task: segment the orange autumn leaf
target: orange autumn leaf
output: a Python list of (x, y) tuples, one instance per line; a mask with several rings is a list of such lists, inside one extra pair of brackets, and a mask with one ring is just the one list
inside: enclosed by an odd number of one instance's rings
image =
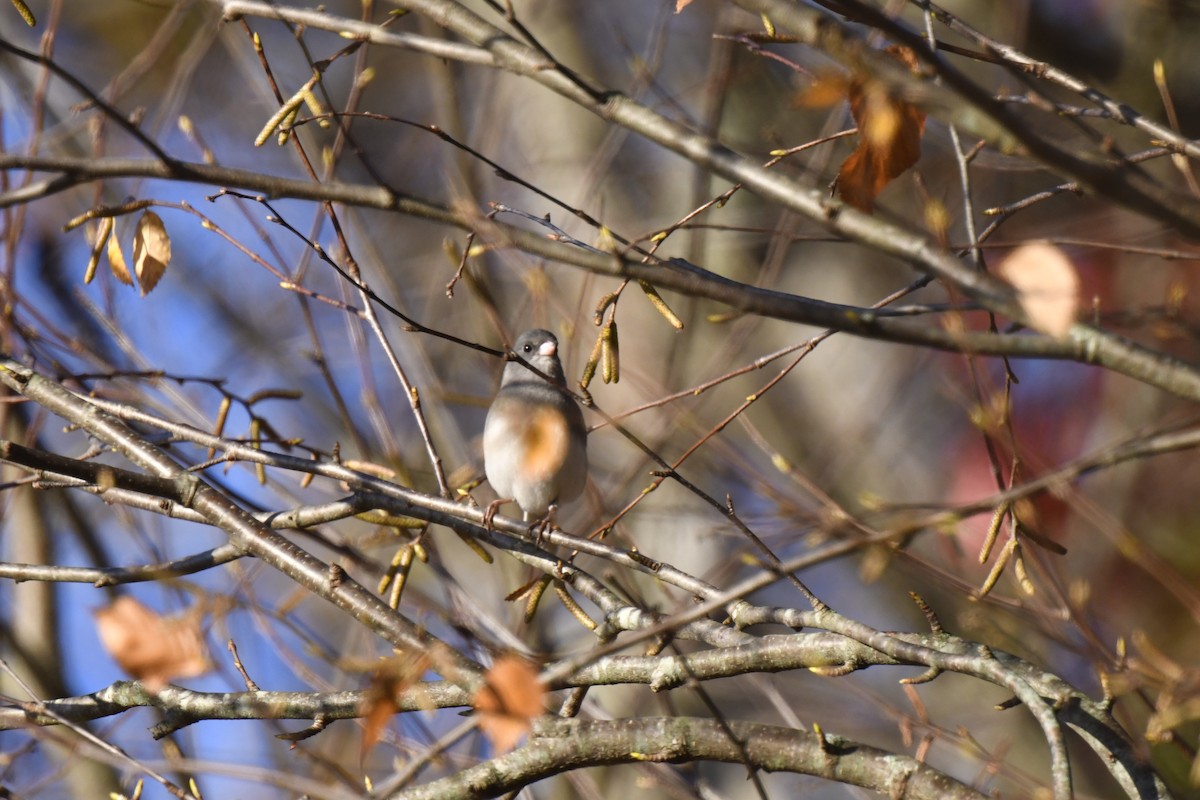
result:
[(512, 750), (523, 736), (530, 731), (533, 718), (543, 713), (545, 688), (539, 679), (537, 666), (515, 655), (506, 655), (499, 658), (485, 676), (485, 682), (473, 698), (473, 706), (479, 717), (479, 727), (490, 741), (498, 754)]
[[(916, 107), (895, 97), (881, 84), (875, 81), (863, 81), (852, 87), (848, 97), (852, 115), (858, 125), (860, 133), (858, 148), (843, 163), (838, 176), (838, 192), (848, 204), (866, 213), (873, 211), (875, 199), (886, 185), (916, 163), (919, 158), (925, 119), (924, 113)], [(885, 50), (914, 71), (918, 65), (911, 49), (893, 46)]]
[[(842, 164), (837, 179), (838, 191), (844, 201), (860, 211), (870, 213), (879, 194), (890, 182), (916, 163), (919, 158), (926, 115), (918, 108), (894, 96), (887, 86), (872, 78), (858, 75), (827, 75), (819, 78), (798, 97), (798, 104), (806, 106), (825, 106), (845, 98), (850, 104), (851, 113), (859, 129), (858, 146)], [(890, 46), (884, 51), (915, 72), (918, 66), (917, 58), (909, 48)]]
[(1071, 262), (1060, 248), (1045, 242), (1036, 242), (1016, 248), (998, 267), (998, 273), (1017, 290), (1017, 298), (1032, 327), (1051, 336), (1065, 337), (1073, 325), (1078, 311), (1080, 286), (1077, 273)]
[(375, 670), (370, 685), (364, 694), (359, 710), (364, 720), (362, 740), (360, 748), (360, 763), (364, 762), (366, 757), (379, 741), (388, 722), (400, 709), (398, 697), (414, 685), (431, 665), (432, 660), (428, 654), (400, 655), (387, 660)]
[(149, 691), (155, 692), (163, 688), (171, 679), (201, 675), (210, 669), (207, 647), (200, 629), (200, 616), (197, 607), (175, 617), (163, 617), (130, 596), (120, 596), (110, 606), (94, 611), (99, 637), (104, 647), (122, 669), (136, 679), (141, 680)]

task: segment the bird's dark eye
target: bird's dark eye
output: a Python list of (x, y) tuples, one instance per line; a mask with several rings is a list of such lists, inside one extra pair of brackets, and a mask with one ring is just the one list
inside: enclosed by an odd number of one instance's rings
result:
[(534, 348), (531, 344), (525, 344), (523, 347), (523, 352), (528, 353), (532, 352)]

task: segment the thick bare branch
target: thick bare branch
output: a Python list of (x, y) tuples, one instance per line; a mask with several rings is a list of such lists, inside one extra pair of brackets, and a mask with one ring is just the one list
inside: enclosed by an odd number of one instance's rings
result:
[(742, 722), (729, 723), (737, 741), (732, 741), (720, 724), (712, 720), (683, 717), (663, 718), (654, 717), (610, 721), (542, 720), (528, 744), (511, 753), (437, 781), (390, 795), (398, 800), (411, 800), (477, 797), (482, 793), (491, 796), (513, 791), (566, 770), (601, 765), (711, 760), (740, 764), (748, 759), (755, 768), (806, 774), (908, 798), (980, 800), (986, 796), (918, 762), (834, 736)]

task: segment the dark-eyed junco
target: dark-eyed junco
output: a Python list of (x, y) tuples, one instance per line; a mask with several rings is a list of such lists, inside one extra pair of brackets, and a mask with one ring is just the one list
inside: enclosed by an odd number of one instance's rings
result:
[(518, 361), (509, 361), (505, 366), (499, 390), (486, 418), (483, 440), (485, 470), (488, 480), (501, 499), (489, 506), (485, 520), (489, 525), (498, 505), (513, 500), (520, 506), (525, 520), (538, 519), (550, 525), (557, 504), (571, 501), (580, 495), (585, 487), (588, 470), (586, 428), (580, 408), (566, 390), (565, 376), (557, 353), (558, 343), (554, 335), (546, 330), (534, 329), (521, 333), (513, 347), (515, 353), (549, 377), (550, 382)]

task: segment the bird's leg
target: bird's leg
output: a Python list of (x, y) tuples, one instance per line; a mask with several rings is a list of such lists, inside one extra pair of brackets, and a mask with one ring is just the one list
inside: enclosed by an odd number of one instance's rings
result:
[(494, 518), (499, 508), (506, 504), (513, 502), (514, 498), (499, 498), (489, 503), (484, 512), (483, 521), (483, 525), (486, 530), (490, 531), (494, 531)]

